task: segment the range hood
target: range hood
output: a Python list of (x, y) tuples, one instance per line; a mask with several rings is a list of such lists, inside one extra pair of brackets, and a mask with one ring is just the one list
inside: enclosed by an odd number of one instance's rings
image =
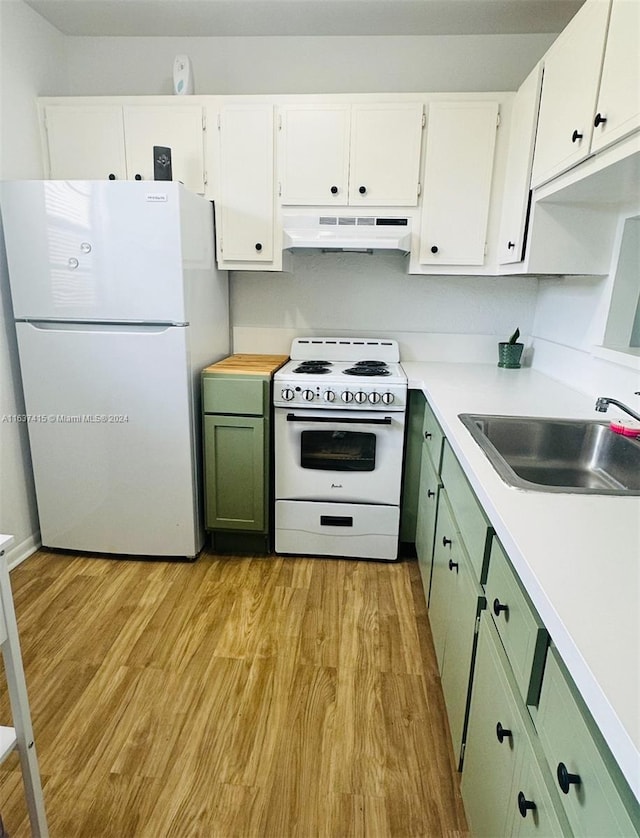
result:
[(409, 254), (411, 247), (411, 220), (409, 216), (338, 215), (329, 214), (303, 214), (283, 213), (283, 250), (312, 249), (326, 251), (345, 251), (370, 253), (376, 251), (399, 251)]

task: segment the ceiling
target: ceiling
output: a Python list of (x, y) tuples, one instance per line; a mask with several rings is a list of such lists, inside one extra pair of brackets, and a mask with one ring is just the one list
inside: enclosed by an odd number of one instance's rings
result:
[(585, 0), (24, 0), (27, 4), (65, 35), (98, 36), (333, 36), (515, 34), (560, 32)]

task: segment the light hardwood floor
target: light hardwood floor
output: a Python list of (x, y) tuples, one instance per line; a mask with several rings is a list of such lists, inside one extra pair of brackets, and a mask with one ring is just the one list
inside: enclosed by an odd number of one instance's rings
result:
[[(200, 836), (204, 838), (312, 838), (467, 835), (417, 564), (274, 557), (222, 557), (205, 552), (194, 564), (89, 558), (40, 551), (14, 570), (11, 576), (51, 838), (154, 838)], [(17, 756), (13, 756), (0, 768), (0, 811), (11, 838), (29, 835)], [(6, 693), (1, 689), (0, 722), (8, 723)]]

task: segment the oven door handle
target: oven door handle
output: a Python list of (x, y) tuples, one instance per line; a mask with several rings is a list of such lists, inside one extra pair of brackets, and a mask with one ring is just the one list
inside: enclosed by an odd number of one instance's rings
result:
[(355, 417), (347, 417), (339, 418), (328, 416), (313, 417), (309, 416), (300, 416), (292, 413), (288, 413), (286, 418), (288, 422), (330, 423), (333, 424), (369, 424), (390, 425), (392, 422), (392, 418), (387, 416), (382, 418), (375, 418), (363, 419)]

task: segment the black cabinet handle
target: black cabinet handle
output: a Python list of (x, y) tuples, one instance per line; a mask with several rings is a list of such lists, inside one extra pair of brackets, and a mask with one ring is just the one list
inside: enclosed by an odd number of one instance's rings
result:
[(429, 489), (428, 491), (427, 489), (427, 496), (428, 498), (435, 497), (435, 492)]
[(507, 246), (509, 250), (510, 249), (514, 249), (515, 247), (515, 242), (509, 241)]
[(108, 178), (110, 180), (116, 180), (116, 175), (113, 173), (109, 173)]
[(363, 195), (367, 192), (367, 188), (364, 186), (360, 186), (358, 192)]
[(427, 431), (425, 431), (424, 436), (425, 440), (428, 440), (432, 438), (432, 433)]
[(456, 573), (459, 567), (458, 563), (454, 562), (450, 559), (448, 563), (448, 567), (450, 571), (456, 570)]
[(498, 741), (502, 744), (505, 738), (512, 738), (512, 730), (503, 728), (503, 727), (499, 721), (496, 726), (496, 734)]
[(451, 546), (452, 542), (453, 541), (445, 536), (444, 536), (442, 540), (442, 543), (444, 547), (449, 546)]
[(576, 129), (573, 133), (572, 136), (572, 143), (574, 143), (579, 140), (583, 139), (583, 134), (581, 133)]
[(603, 124), (607, 123), (607, 118), (603, 116), (599, 113), (597, 113), (594, 122), (594, 127), (598, 127)]
[(435, 245), (434, 245), (430, 248), (431, 252), (431, 253), (436, 254), (438, 251), (438, 247)]
[(576, 774), (570, 774), (564, 762), (559, 762), (557, 769), (557, 777), (560, 788), (564, 794), (568, 794), (570, 789), (571, 785), (578, 785), (582, 782), (580, 776)]
[(255, 250), (259, 252), (261, 251), (263, 246), (262, 243), (259, 242), (255, 244)]
[(529, 810), (536, 810), (536, 804), (532, 801), (528, 801), (525, 797), (524, 793), (520, 791), (517, 799), (519, 812), (522, 817), (525, 818)]
[(499, 599), (495, 598), (493, 602), (493, 611), (495, 616), (498, 617), (502, 611), (508, 612), (508, 605), (500, 603)]
[(137, 181), (141, 181), (143, 178), (141, 174), (137, 173), (136, 175), (135, 173), (134, 179)]
[(333, 194), (334, 195), (338, 193), (338, 187), (334, 185), (335, 186), (331, 186), (330, 190), (331, 194)]

